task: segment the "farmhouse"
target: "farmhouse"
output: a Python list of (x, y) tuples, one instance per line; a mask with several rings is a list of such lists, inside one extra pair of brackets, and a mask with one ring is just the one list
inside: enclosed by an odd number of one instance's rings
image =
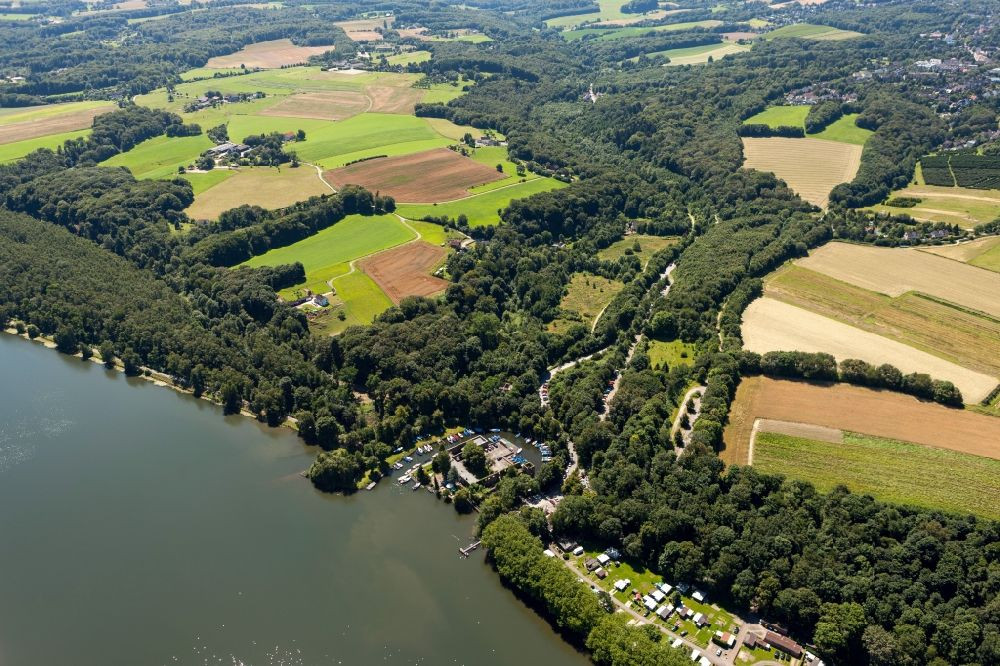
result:
[(327, 307), (329, 304), (329, 300), (325, 295), (321, 294), (315, 294), (312, 298), (312, 303), (317, 306), (322, 307)]

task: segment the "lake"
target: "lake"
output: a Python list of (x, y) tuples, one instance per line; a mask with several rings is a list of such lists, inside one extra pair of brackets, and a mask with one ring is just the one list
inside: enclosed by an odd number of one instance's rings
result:
[(502, 586), (479, 552), (464, 561), (456, 550), (470, 542), (474, 523), (427, 493), (384, 482), (374, 490), (345, 498), (319, 494), (299, 474), (315, 456), (290, 431), (265, 428), (245, 417), (223, 417), (218, 407), (8, 335), (0, 335), (0, 665), (72, 664), (76, 666), (219, 664), (252, 666), (346, 664), (511, 664), (521, 662), (581, 666), (589, 663)]

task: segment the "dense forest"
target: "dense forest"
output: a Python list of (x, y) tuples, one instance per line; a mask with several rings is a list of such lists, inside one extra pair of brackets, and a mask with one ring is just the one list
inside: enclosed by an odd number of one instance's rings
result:
[[(955, 387), (930, 377), (818, 355), (744, 353), (739, 332), (741, 311), (760, 293), (763, 275), (835, 237), (874, 243), (859, 207), (878, 202), (911, 178), (918, 158), (996, 117), (996, 100), (944, 119), (910, 82), (852, 77), (874, 63), (956, 55), (958, 47), (918, 35), (950, 29), (996, 9), (984, 0), (943, 3), (889, 0), (865, 8), (837, 0), (806, 10), (810, 21), (866, 33), (846, 41), (760, 40), (749, 51), (700, 67), (665, 67), (648, 53), (717, 43), (724, 28), (746, 28), (754, 12), (739, 6), (717, 11), (723, 27), (568, 42), (542, 22), (547, 18), (587, 14), (599, 8), (589, 0), (477, 1), (464, 8), (407, 0), (374, 3), (292, 3), (281, 13), (223, 2), (191, 12), (172, 6), (112, 14), (71, 14), (59, 23), (0, 26), (0, 70), (26, 80), (4, 85), (0, 102), (9, 107), (51, 101), (53, 95), (119, 100), (122, 109), (96, 118), (92, 134), (0, 167), (0, 323), (54, 339), (64, 353), (98, 354), (132, 374), (164, 372), (179, 386), (272, 425), (290, 425), (318, 454), (308, 476), (322, 491), (353, 492), (361, 478), (379, 479), (393, 450), (451, 424), (500, 427), (552, 442), (554, 455), (533, 480), (505, 477), (492, 495), (476, 497), (484, 543), (503, 579), (600, 664), (679, 664), (657, 634), (623, 624), (560, 563), (541, 556), (542, 539), (568, 537), (620, 548), (627, 558), (673, 579), (700, 583), (735, 609), (752, 609), (782, 623), (834, 664), (1000, 666), (1000, 524), (975, 518), (887, 504), (843, 490), (820, 494), (810, 485), (723, 464), (717, 456), (731, 403), (742, 376), (754, 374), (845, 381), (903, 391), (948, 405), (962, 404)], [(416, 113), (504, 133), (512, 156), (534, 172), (556, 175), (570, 186), (510, 203), (495, 227), (462, 228), (479, 241), (471, 251), (448, 255), (448, 289), (440, 299), (409, 298), (336, 337), (313, 336), (303, 313), (278, 300), (274, 292), (303, 280), (301, 263), (255, 270), (237, 264), (337, 224), (347, 215), (392, 212), (395, 200), (354, 186), (274, 211), (244, 205), (181, 234), (194, 190), (183, 178), (137, 181), (128, 170), (96, 165), (150, 137), (202, 133), (173, 114), (134, 106), (130, 97), (179, 80), (180, 72), (257, 41), (290, 37), (295, 43), (355, 48), (332, 22), (374, 9), (394, 10), (398, 21), (440, 31), (475, 28), (493, 39), (483, 46), (454, 40), (422, 43), (434, 56), (407, 69), (437, 80), (466, 76), (477, 84), (448, 104), (418, 104)], [(809, 133), (823, 129), (849, 111), (870, 131), (856, 179), (833, 190), (830, 210), (821, 213), (772, 174), (744, 170), (740, 135), (793, 134), (802, 128), (770, 129), (743, 121), (806, 85), (835, 88), (856, 102), (815, 105), (804, 122)], [(569, 281), (582, 271), (625, 283), (596, 324), (550, 331)], [(597, 253), (623, 237), (626, 227), (677, 240), (642, 264), (633, 255), (605, 261)], [(667, 421), (692, 381), (706, 386), (690, 443), (681, 458)], [(625, 362), (637, 335), (685, 342), (698, 351), (690, 364), (653, 366), (643, 345)], [(551, 522), (520, 506), (524, 497), (539, 491), (566, 494)], [(552, 365), (593, 353), (595, 357), (553, 380), (550, 405), (539, 404), (538, 389)], [(599, 419), (604, 387), (620, 371), (622, 386), (605, 420)], [(590, 483), (563, 478), (571, 441)], [(704, 3), (683, 2), (695, 18), (714, 16)], [(128, 23), (157, 10), (164, 19)], [(624, 11), (646, 11), (650, 4), (637, 0)]]

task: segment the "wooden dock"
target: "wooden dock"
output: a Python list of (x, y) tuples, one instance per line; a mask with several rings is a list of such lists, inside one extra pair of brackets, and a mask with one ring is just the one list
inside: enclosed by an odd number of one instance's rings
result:
[(474, 551), (478, 549), (481, 544), (481, 541), (476, 541), (468, 546), (459, 548), (460, 555), (465, 558), (466, 558)]

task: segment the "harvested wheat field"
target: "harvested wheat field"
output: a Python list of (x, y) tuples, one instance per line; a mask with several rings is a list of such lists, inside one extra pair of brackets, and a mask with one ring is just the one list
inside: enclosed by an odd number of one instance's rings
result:
[(930, 253), (964, 263), (968, 263), (985, 253), (1000, 245), (1000, 237), (995, 236), (982, 238), (969, 242), (921, 248), (921, 251)]
[(342, 21), (333, 24), (344, 30), (348, 37), (354, 41), (362, 42), (369, 41), (378, 41), (382, 40), (382, 35), (376, 29), (384, 29), (387, 25), (391, 26), (394, 20), (393, 16), (376, 18)]
[(256, 68), (273, 69), (306, 62), (311, 55), (318, 55), (333, 50), (334, 46), (295, 46), (290, 39), (270, 40), (249, 45), (234, 54), (212, 57), (204, 67), (209, 68), (227, 69), (244, 65), (248, 68)]
[(784, 181), (805, 200), (820, 207), (827, 206), (830, 191), (838, 184), (852, 180), (859, 169), (863, 146), (859, 145), (811, 138), (789, 138), (777, 137), (761, 138), (742, 138), (745, 158), (744, 167), (773, 173)]
[(406, 296), (429, 296), (442, 291), (448, 287), (449, 283), (429, 274), (448, 252), (444, 249), (418, 240), (372, 256), (358, 262), (358, 266), (397, 304)]
[(742, 334), (745, 348), (761, 354), (771, 351), (827, 352), (840, 361), (850, 358), (860, 359), (873, 364), (890, 363), (905, 373), (924, 372), (935, 378), (951, 381), (961, 392), (966, 402), (977, 402), (985, 398), (998, 383), (997, 378), (961, 366), (907, 345), (769, 297), (756, 299), (743, 314)]
[(269, 209), (281, 208), (316, 195), (331, 194), (330, 188), (323, 183), (312, 167), (303, 166), (298, 168), (285, 167), (280, 169), (265, 167), (243, 169), (234, 175), (198, 194), (194, 202), (186, 211), (193, 220), (215, 220), (220, 213), (244, 204), (256, 205)]
[[(64, 113), (0, 125), (0, 144), (5, 144), (82, 129), (90, 128), (96, 116), (112, 111), (118, 108), (113, 104), (108, 104), (91, 108), (71, 109)], [(25, 116), (30, 115), (30, 110), (25, 108)], [(70, 103), (69, 107), (77, 106)]]
[(1000, 460), (1000, 418), (925, 402), (904, 394), (875, 390), (843, 384), (825, 385), (760, 377), (751, 377), (743, 380), (738, 388), (730, 414), (730, 421), (724, 432), (725, 449), (720, 456), (729, 464), (746, 464), (750, 439), (755, 420), (759, 418), (810, 424), (942, 448)]
[(327, 172), (324, 177), (337, 188), (350, 184), (363, 186), (371, 191), (392, 196), (399, 202), (418, 203), (431, 203), (449, 201), (469, 196), (467, 188), (504, 178), (504, 174), (495, 169), (460, 155), (446, 148), (442, 148), (403, 156), (372, 159)]
[(1000, 318), (1000, 274), (910, 248), (884, 248), (833, 242), (812, 251), (808, 257), (795, 261), (796, 264), (863, 288), (896, 297), (908, 291), (916, 291)]
[(257, 115), (303, 118), (338, 121), (366, 112), (373, 102), (365, 95), (355, 91), (333, 91), (296, 94), (287, 97), (277, 104), (260, 111)]

